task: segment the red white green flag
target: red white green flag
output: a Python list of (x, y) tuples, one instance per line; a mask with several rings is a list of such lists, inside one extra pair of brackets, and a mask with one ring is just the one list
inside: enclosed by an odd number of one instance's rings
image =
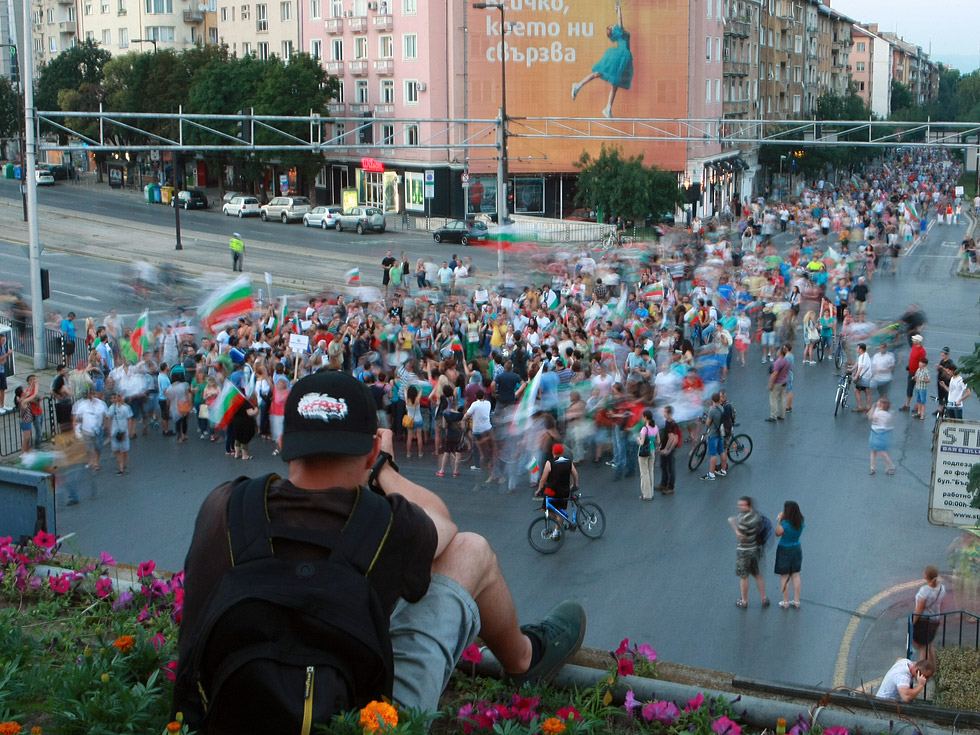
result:
[(210, 330), (214, 332), (214, 327), (233, 321), (241, 314), (251, 310), (254, 305), (252, 295), (250, 277), (244, 276), (228, 283), (211, 293), (199, 310), (199, 315), (203, 324)]
[(458, 336), (454, 335), (449, 345), (452, 352), (457, 353), (463, 353), (463, 347), (461, 342)]
[(145, 350), (150, 346), (150, 342), (148, 334), (148, 310), (144, 310), (138, 319), (130, 338), (130, 344), (135, 354), (141, 358)]
[(216, 429), (226, 428), (239, 407), (246, 402), (246, 398), (230, 380), (226, 380), (219, 394), (209, 406), (209, 419)]
[(540, 368), (537, 373), (526, 386), (514, 414), (510, 430), (513, 435), (526, 433), (537, 407), (537, 396), (540, 389), (541, 378), (544, 371)]

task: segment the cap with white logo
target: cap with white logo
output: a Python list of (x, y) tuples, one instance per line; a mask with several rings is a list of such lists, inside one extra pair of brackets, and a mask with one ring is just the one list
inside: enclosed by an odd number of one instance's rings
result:
[(340, 371), (321, 371), (303, 378), (292, 387), (285, 406), (281, 456), (284, 461), (310, 456), (329, 454), (354, 455), (366, 455), (372, 451), (378, 426), (374, 399), (365, 385), (356, 378)]

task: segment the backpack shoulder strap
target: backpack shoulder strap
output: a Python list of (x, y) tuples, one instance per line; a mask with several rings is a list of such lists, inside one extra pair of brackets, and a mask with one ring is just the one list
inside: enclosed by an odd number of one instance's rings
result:
[(340, 545), (334, 550), (343, 552), (355, 568), (365, 574), (369, 574), (389, 534), (393, 518), (391, 506), (385, 497), (366, 487), (359, 487), (355, 506), (342, 532)]
[(279, 479), (278, 475), (271, 473), (257, 478), (241, 477), (237, 478), (228, 500), (227, 523), (229, 542), (233, 565), (260, 558), (267, 558), (274, 555), (269, 530), (269, 520), (266, 508), (266, 494), (271, 483)]

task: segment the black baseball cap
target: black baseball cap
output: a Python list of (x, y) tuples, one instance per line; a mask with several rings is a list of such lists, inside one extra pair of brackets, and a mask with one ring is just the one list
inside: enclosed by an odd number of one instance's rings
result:
[(357, 456), (372, 452), (378, 427), (375, 402), (368, 389), (361, 381), (341, 371), (321, 371), (302, 378), (291, 389), (285, 405), (281, 457), (285, 461), (316, 455), (335, 454)]

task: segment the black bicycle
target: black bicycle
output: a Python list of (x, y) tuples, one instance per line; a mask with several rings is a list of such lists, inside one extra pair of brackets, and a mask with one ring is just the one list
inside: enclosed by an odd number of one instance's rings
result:
[[(753, 449), (753, 442), (749, 434), (741, 433), (725, 437), (725, 446), (727, 455), (730, 461), (736, 464), (742, 463), (748, 459)], [(701, 438), (691, 451), (688, 462), (689, 470), (694, 471), (698, 469), (704, 460), (707, 452), (707, 434), (703, 432)], [(740, 425), (736, 422), (735, 427)]]
[(846, 371), (839, 375), (839, 380), (835, 396), (835, 403), (834, 416), (836, 417), (841, 409), (846, 410), (850, 388), (852, 382), (852, 378), (850, 373)]
[(835, 367), (840, 370), (845, 361), (845, 342), (843, 334), (838, 334), (837, 338), (836, 338), (833, 352)]

